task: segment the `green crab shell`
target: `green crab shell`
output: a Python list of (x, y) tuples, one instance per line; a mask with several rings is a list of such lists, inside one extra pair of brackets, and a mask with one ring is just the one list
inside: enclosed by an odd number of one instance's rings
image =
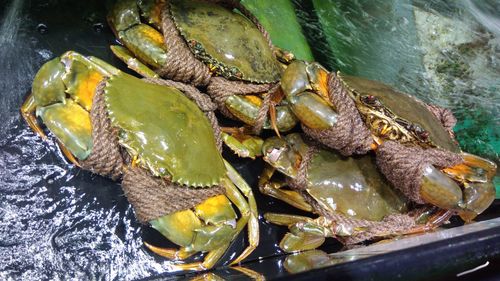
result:
[(243, 16), (219, 5), (203, 1), (191, 0), (172, 0), (170, 4), (170, 10), (174, 21), (181, 34), (186, 40), (195, 56), (214, 69), (216, 73), (230, 79), (244, 80), (259, 83), (269, 83), (277, 81), (280, 77), (280, 68), (266, 40), (254, 24)]
[(442, 124), (424, 105), (408, 95), (397, 91), (391, 87), (382, 83), (358, 77), (341, 74), (340, 76), (344, 83), (353, 91), (361, 95), (372, 95), (378, 98), (386, 108), (390, 109), (393, 113), (402, 118), (413, 123), (419, 124), (423, 129), (429, 132), (429, 137), (433, 144), (441, 148), (454, 152), (461, 152), (457, 144), (450, 136)]
[(105, 100), (112, 126), (120, 129), (119, 140), (132, 156), (137, 156), (141, 164), (150, 170), (157, 176), (171, 176), (172, 181), (183, 185), (195, 187), (212, 186), (218, 184), (225, 175), (225, 167), (221, 156), (217, 149), (211, 125), (201, 110), (177, 89), (149, 83), (123, 73), (112, 77), (106, 82), (105, 93)]
[(339, 212), (351, 217), (373, 221), (380, 221), (387, 215), (395, 213), (403, 213), (406, 209), (406, 204), (403, 198), (392, 188), (381, 174), (377, 170), (376, 166), (372, 157), (368, 155), (359, 157), (344, 157), (326, 150), (321, 150), (314, 155), (308, 168), (307, 185), (307, 192), (323, 207), (332, 212)]

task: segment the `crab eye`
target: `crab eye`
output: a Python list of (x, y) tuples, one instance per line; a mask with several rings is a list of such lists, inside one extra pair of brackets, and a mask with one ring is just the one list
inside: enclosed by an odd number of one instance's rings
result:
[(420, 137), (425, 140), (427, 140), (429, 136), (429, 132), (425, 131), (421, 133), (420, 132)]
[(365, 95), (361, 97), (362, 102), (369, 105), (374, 105), (376, 106), (380, 104), (375, 96), (371, 95)]
[(418, 137), (422, 140), (427, 140), (429, 136), (430, 135), (428, 131), (424, 130), (423, 128), (418, 125), (413, 125), (413, 130)]

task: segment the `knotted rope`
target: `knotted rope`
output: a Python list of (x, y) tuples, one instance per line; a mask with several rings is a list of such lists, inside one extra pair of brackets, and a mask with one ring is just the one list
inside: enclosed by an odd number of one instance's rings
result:
[(145, 223), (171, 213), (192, 208), (206, 199), (217, 195), (224, 194), (224, 189), (219, 186), (213, 186), (209, 188), (191, 188), (174, 184), (168, 180), (155, 177), (149, 172), (141, 168), (126, 168), (123, 176), (122, 187), (128, 200), (133, 205), (137, 217), (140, 222)]
[(337, 212), (332, 212), (326, 209), (309, 195), (306, 190), (307, 184), (307, 172), (311, 161), (318, 149), (316, 145), (310, 145), (308, 150), (303, 157), (299, 166), (297, 176), (293, 179), (288, 179), (288, 185), (293, 189), (297, 190), (313, 208), (316, 213), (322, 217), (318, 218), (317, 222), (322, 225), (331, 229), (333, 233), (337, 233), (337, 228), (341, 227), (345, 229), (351, 229), (353, 234), (349, 236), (337, 236), (336, 238), (346, 245), (359, 243), (363, 241), (378, 237), (384, 237), (403, 233), (415, 227), (415, 218), (407, 214), (392, 214), (387, 216), (381, 221), (372, 221), (361, 219), (356, 219)]
[(338, 151), (345, 156), (349, 156), (353, 154), (364, 154), (371, 150), (371, 146), (373, 139), (369, 130), (364, 123), (352, 99), (349, 95), (346, 87), (336, 73), (329, 73), (328, 84), (329, 100), (335, 105), (338, 116), (336, 124), (330, 128), (325, 130), (319, 129), (312, 129), (302, 124), (302, 128), (305, 133), (322, 144)]
[[(144, 223), (174, 212), (191, 208), (212, 196), (224, 194), (224, 189), (218, 185), (207, 188), (192, 188), (176, 184), (167, 179), (155, 177), (145, 169), (138, 167), (130, 167), (130, 156), (119, 147), (118, 134), (119, 129), (112, 127), (107, 112), (104, 95), (104, 89), (106, 85), (106, 80), (102, 80), (96, 88), (90, 115), (92, 126), (93, 149), (89, 157), (79, 163), (83, 168), (103, 176), (108, 176), (115, 180), (119, 179), (123, 174), (122, 187), (129, 201), (133, 206), (138, 220)], [(174, 87), (182, 91), (202, 109), (210, 120), (220, 152), (222, 145), (221, 131), (213, 111), (217, 108), (207, 96), (198, 91), (195, 87), (178, 82), (156, 79), (147, 79), (149, 82)]]

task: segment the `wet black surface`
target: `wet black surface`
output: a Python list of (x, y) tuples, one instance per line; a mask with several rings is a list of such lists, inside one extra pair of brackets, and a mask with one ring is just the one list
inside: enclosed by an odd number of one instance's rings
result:
[[(34, 75), (42, 64), (68, 50), (74, 50), (83, 54), (96, 56), (124, 70), (124, 65), (112, 56), (108, 46), (116, 41), (105, 20), (105, 1), (42, 1), (0, 0), (0, 90), (0, 119), (3, 123), (0, 135), (0, 268), (0, 279), (91, 279), (114, 280), (150, 278), (156, 277), (177, 279), (169, 271), (171, 263), (147, 251), (142, 245), (143, 240), (159, 245), (173, 246), (152, 229), (137, 222), (131, 208), (117, 183), (81, 170), (67, 163), (55, 145), (53, 137), (45, 142), (29, 130), (17, 111), (29, 90)], [(260, 245), (245, 262), (246, 266), (263, 274), (270, 279), (289, 276), (282, 266), (284, 257), (269, 257), (283, 255), (276, 245), (287, 229), (269, 225), (261, 220)], [(269, 210), (299, 213), (283, 203), (262, 196), (255, 187), (263, 164), (260, 160), (254, 161), (238, 159), (230, 153), (224, 153), (226, 157), (253, 187), (261, 214)], [(222, 260), (227, 261), (240, 252), (247, 243), (246, 235), (240, 235)], [(219, 269), (216, 274), (229, 279), (249, 279), (233, 269)], [(321, 250), (333, 253), (341, 248), (340, 244), (329, 238)], [(498, 205), (482, 217), (495, 216), (499, 213)], [(316, 273), (328, 277), (333, 271), (324, 270)], [(300, 275), (296, 278), (311, 278), (318, 275)]]

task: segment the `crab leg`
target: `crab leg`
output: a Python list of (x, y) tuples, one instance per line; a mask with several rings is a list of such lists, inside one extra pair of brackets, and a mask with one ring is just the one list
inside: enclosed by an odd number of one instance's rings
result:
[[(496, 171), (496, 165), (492, 162), (470, 154), (464, 154), (464, 163), (445, 169), (441, 171), (431, 166), (425, 168), (423, 173), (420, 194), (424, 200), (432, 204), (441, 208), (457, 211), (460, 216), (464, 221), (469, 222), (473, 220), (476, 216), (484, 211), (494, 201), (496, 193), (494, 185), (491, 180)], [(457, 183), (457, 182), (462, 183), (463, 189)]]
[(444, 172), (457, 179), (461, 180), (465, 180), (475, 182), (483, 182), (491, 181), (495, 174), (497, 168), (495, 163), (486, 159), (482, 158), (478, 156), (466, 153), (462, 153), (463, 158), (464, 162), (458, 165), (451, 167), (443, 169)]
[(266, 280), (264, 276), (261, 274), (253, 270), (240, 266), (234, 266), (233, 269), (243, 273), (244, 274), (256, 281), (264, 281)]
[(23, 104), (21, 108), (21, 114), (31, 128), (45, 140), (46, 136), (36, 120), (35, 112), (38, 107), (50, 105), (59, 102), (63, 102), (65, 98), (65, 90), (66, 88), (63, 82), (63, 78), (65, 73), (65, 69), (60, 58), (56, 58), (45, 63), (39, 70), (35, 76), (32, 86), (32, 91)]
[(113, 45), (109, 47), (115, 55), (121, 60), (126, 63), (128, 67), (144, 77), (149, 78), (159, 78), (159, 75), (147, 66), (134, 57), (132, 53), (125, 48), (117, 45)]
[(200, 251), (209, 251), (202, 262), (173, 265), (176, 270), (204, 270), (213, 267), (226, 250), (238, 231), (242, 229), (245, 225), (246, 221), (235, 223), (236, 215), (231, 205), (230, 200), (224, 195), (218, 195), (209, 198), (197, 205), (192, 209), (181, 210), (161, 217), (150, 222), (152, 226), (172, 242), (181, 246), (179, 250), (170, 248), (164, 248), (153, 246), (145, 242), (145, 245), (153, 252), (169, 259), (185, 259), (189, 257), (193, 254)]
[[(226, 280), (213, 273), (209, 272), (208, 273), (200, 274), (188, 280), (190, 281), (215, 281)], [(187, 280), (189, 279), (185, 279)]]
[(454, 212), (449, 210), (439, 210), (437, 213), (431, 216), (426, 224), (418, 226), (407, 231), (403, 233), (401, 233), (405, 235), (410, 234), (415, 234), (427, 232), (435, 229), (451, 218), (452, 215), (453, 217)]
[[(244, 187), (242, 189), (240, 186), (236, 187), (229, 179), (225, 179), (222, 184), (226, 189), (226, 195), (232, 203), (236, 205), (240, 211), (241, 217), (237, 222), (231, 241), (239, 234), (248, 223), (249, 241), (250, 245), (246, 248), (240, 256), (234, 260), (231, 264), (239, 263), (253, 251), (258, 244), (259, 235), (258, 232), (258, 219), (254, 216), (256, 213), (256, 209), (253, 212), (252, 208), (257, 208), (252, 195), (246, 195), (249, 199), (249, 203), (247, 203), (242, 195), (238, 190), (238, 187), (242, 192), (244, 194), (251, 194), (251, 190)], [(199, 262), (174, 265), (174, 268), (180, 270), (205, 270), (213, 267), (219, 260), (226, 251), (230, 244), (231, 243), (226, 243), (209, 252), (205, 257), (203, 262)], [(241, 179), (235, 170), (227, 172), (238, 184), (242, 184)], [(164, 252), (171, 256), (175, 257), (180, 252), (173, 250), (160, 248), (160, 252)]]
[[(249, 246), (230, 264), (235, 264), (239, 263), (244, 259), (256, 248), (259, 243), (259, 231), (258, 212), (256, 202), (252, 191), (246, 182), (232, 166), (228, 162), (224, 160), (224, 162), (228, 171), (228, 177), (233, 182), (227, 186), (230, 188), (226, 188), (228, 197), (232, 200), (239, 209), (242, 216), (239, 222), (241, 225), (241, 229), (239, 229), (237, 224), (237, 233), (248, 223), (248, 234)], [(241, 195), (242, 194), (248, 199), (248, 204)], [(244, 217), (246, 221), (244, 223), (240, 223), (240, 221), (244, 221)]]
[(165, 248), (158, 247), (150, 244), (146, 242), (143, 242), (145, 246), (153, 252), (159, 255), (167, 258), (173, 260), (179, 259), (182, 260), (186, 259), (195, 253), (197, 253), (194, 251), (190, 251), (185, 248), (187, 247), (181, 247), (178, 251), (177, 249)]
[(325, 236), (318, 236), (314, 234), (310, 234), (306, 232), (301, 232), (295, 233), (287, 232), (283, 238), (280, 242), (280, 248), (289, 253), (299, 251), (303, 251), (315, 249), (322, 245), (325, 241)]
[[(280, 243), (280, 248), (287, 252), (291, 252), (315, 249), (323, 244), (327, 235), (331, 232), (325, 227), (321, 226), (314, 220), (308, 217), (294, 215), (274, 213), (266, 213), (264, 216), (267, 221), (274, 224), (288, 226), (291, 231), (284, 236)], [(304, 225), (299, 229), (296, 225), (300, 223)]]
[(265, 212), (264, 217), (268, 222), (278, 225), (285, 226), (289, 226), (299, 222), (307, 221), (311, 221), (312, 219), (308, 217), (304, 216), (296, 215), (285, 214), (275, 213), (266, 213)]
[(34, 99), (34, 95), (32, 92), (27, 98), (21, 107), (20, 111), (22, 116), (32, 130), (36, 133), (44, 140), (47, 138), (41, 127), (39, 125), (37, 121), (37, 119), (35, 115), (35, 112), (37, 105)]
[(229, 244), (225, 244), (214, 250), (208, 252), (208, 253), (205, 257), (203, 262), (198, 262), (183, 264), (177, 264), (173, 265), (173, 269), (183, 271), (187, 270), (192, 271), (201, 271), (209, 269), (213, 267), (226, 251), (229, 246)]
[(59, 147), (68, 160), (79, 167), (79, 160), (83, 160), (90, 154), (92, 147), (91, 125), (89, 112), (91, 107), (96, 86), (105, 77), (120, 71), (96, 58), (86, 57), (72, 51), (68, 51), (61, 56), (45, 63), (37, 73), (33, 82), (31, 93), (21, 107), (21, 114), (31, 128), (45, 140), (46, 136), (37, 121), (37, 117), (41, 118), (47, 127), (57, 138)]
[[(226, 99), (225, 104), (228, 110), (240, 120), (249, 125), (255, 125), (262, 101), (260, 97), (249, 95), (244, 96), (238, 95), (232, 95)], [(297, 119), (294, 114), (287, 105), (279, 105), (275, 106), (272, 106), (270, 114), (272, 115), (264, 125), (264, 129), (277, 129), (278, 131), (285, 132), (293, 128), (297, 124)]]
[(266, 166), (259, 180), (259, 190), (264, 194), (273, 197), (282, 201), (303, 211), (312, 212), (313, 208), (308, 204), (300, 193), (296, 191), (290, 190), (285, 190), (280, 188), (286, 186), (285, 182), (270, 181), (270, 179), (275, 170), (275, 169), (271, 167), (266, 165)]
[(260, 137), (248, 135), (243, 132), (246, 129), (242, 128), (234, 128), (222, 127), (222, 133), (221, 135), (224, 143), (235, 153), (240, 157), (247, 157), (253, 159), (257, 157), (262, 155), (261, 150), (262, 145), (263, 141)]

